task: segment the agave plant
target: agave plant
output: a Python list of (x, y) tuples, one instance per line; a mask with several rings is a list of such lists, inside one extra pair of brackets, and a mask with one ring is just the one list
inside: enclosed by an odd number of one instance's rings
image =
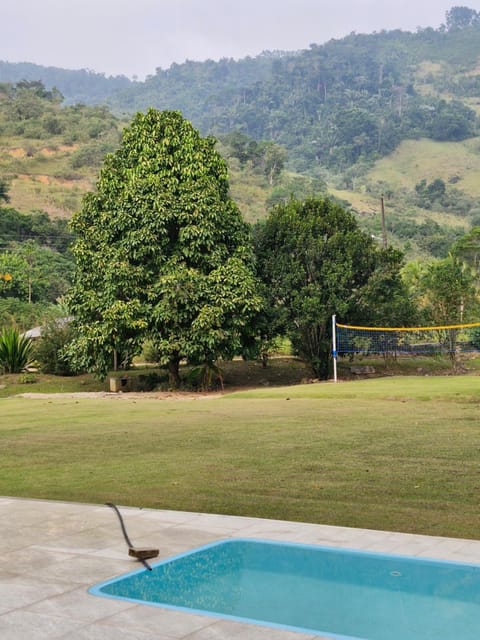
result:
[(32, 361), (33, 357), (33, 348), (31, 340), (19, 334), (18, 330), (13, 328), (4, 328), (0, 334), (0, 368), (5, 373), (19, 373), (25, 369)]

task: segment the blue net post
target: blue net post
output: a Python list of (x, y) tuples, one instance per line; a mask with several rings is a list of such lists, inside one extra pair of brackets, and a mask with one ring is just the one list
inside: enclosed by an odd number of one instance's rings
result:
[(333, 367), (333, 378), (334, 382), (337, 382), (337, 356), (336, 333), (336, 315), (332, 315), (332, 345)]

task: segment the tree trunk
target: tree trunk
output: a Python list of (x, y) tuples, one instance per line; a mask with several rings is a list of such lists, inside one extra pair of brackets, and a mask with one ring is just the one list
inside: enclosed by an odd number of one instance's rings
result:
[(172, 388), (177, 388), (180, 384), (180, 380), (179, 369), (180, 359), (178, 355), (179, 354), (171, 355), (168, 365), (169, 386)]

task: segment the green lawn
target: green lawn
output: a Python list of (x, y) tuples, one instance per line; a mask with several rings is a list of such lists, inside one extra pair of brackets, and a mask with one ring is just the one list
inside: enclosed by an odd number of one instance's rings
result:
[(0, 494), (101, 503), (111, 501), (126, 505), (246, 515), (449, 536), (479, 538), (478, 491), (480, 484), (480, 376), (454, 377), (393, 377), (352, 382), (314, 384), (243, 392), (212, 399), (171, 400), (131, 397), (30, 399), (10, 397), (0, 399)]

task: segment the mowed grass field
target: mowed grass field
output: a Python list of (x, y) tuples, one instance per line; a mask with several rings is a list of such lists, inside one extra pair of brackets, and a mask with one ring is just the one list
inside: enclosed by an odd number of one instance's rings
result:
[(99, 503), (110, 501), (125, 505), (243, 515), (468, 538), (479, 538), (480, 440), (480, 376), (453, 377), (393, 377), (348, 382), (300, 385), (247, 391), (205, 399), (164, 399), (123, 395), (97, 398), (46, 397), (39, 399), (8, 397), (0, 399), (0, 494)]

